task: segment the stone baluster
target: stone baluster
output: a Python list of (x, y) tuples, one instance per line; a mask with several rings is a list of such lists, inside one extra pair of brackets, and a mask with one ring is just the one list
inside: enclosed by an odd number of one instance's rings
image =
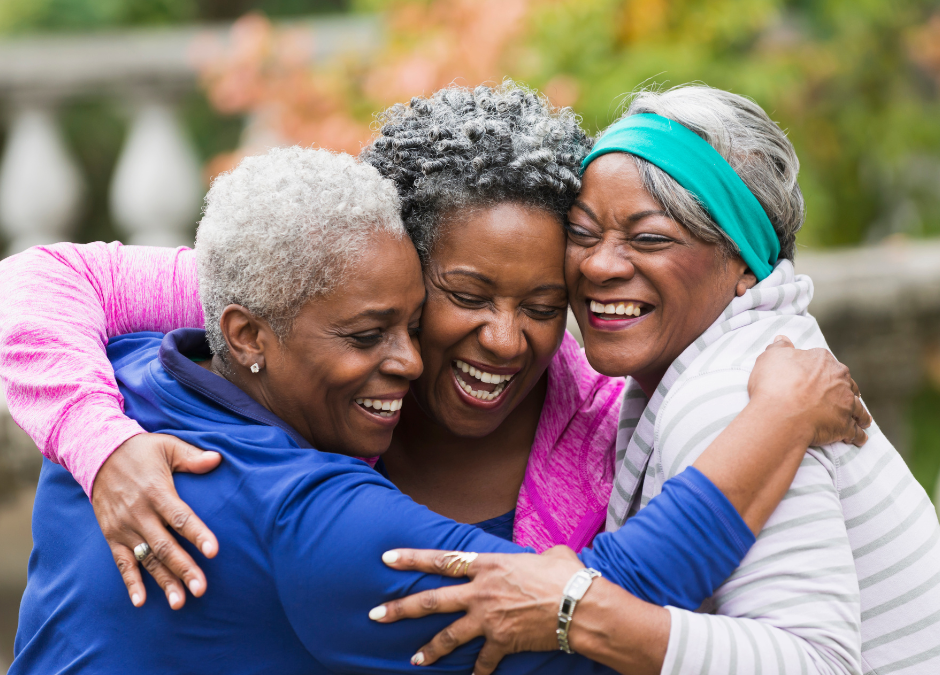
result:
[(191, 144), (170, 106), (166, 103), (150, 101), (141, 105), (136, 109), (126, 141), (116, 166), (110, 189), (110, 204), (114, 221), (126, 235), (127, 243), (138, 245), (171, 246), (193, 245), (192, 230), (197, 219), (200, 202), (204, 193), (199, 161)]
[(27, 106), (14, 112), (0, 166), (0, 223), (9, 241), (8, 253), (16, 253), (34, 245), (54, 243), (68, 239), (80, 211), (84, 187), (80, 173), (66, 146), (51, 110), (40, 106)]

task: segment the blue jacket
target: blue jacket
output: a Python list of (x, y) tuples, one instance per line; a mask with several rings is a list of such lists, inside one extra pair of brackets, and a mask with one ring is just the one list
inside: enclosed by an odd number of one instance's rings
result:
[[(203, 331), (184, 329), (165, 335), (143, 333), (113, 339), (108, 349), (129, 414), (149, 431), (172, 434), (192, 444), (224, 455), (220, 467), (206, 476), (175, 475), (177, 490), (220, 540), (219, 556), (200, 562), (208, 579), (208, 592), (174, 613), (151, 577), (143, 575), (151, 600), (141, 609), (133, 608), (86, 496), (66, 470), (46, 460), (43, 467), (32, 519), (34, 544), (10, 673), (256, 673), (389, 673), (469, 672), (482, 641), (474, 641), (432, 666), (419, 669), (408, 663), (414, 651), (455, 618), (455, 614), (381, 625), (367, 619), (368, 610), (386, 600), (460, 580), (388, 569), (379, 559), (383, 551), (401, 547), (513, 552), (525, 550), (469, 525), (457, 524), (416, 504), (360, 459), (313, 450), (296, 432), (232, 384), (193, 363), (187, 356), (207, 354)], [(735, 569), (754, 539), (733, 508), (705, 477), (694, 470), (674, 479), (668, 489), (619, 532), (599, 537), (593, 551), (584, 551), (582, 559), (639, 597), (661, 604), (695, 608)], [(520, 654), (504, 659), (500, 673), (588, 673), (609, 671), (582, 657), (552, 652)], [(195, 548), (182, 544), (196, 558)]]

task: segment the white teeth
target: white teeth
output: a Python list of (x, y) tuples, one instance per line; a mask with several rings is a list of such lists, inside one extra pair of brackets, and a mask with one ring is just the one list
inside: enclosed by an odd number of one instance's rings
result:
[(484, 383), (499, 384), (509, 381), (514, 375), (507, 374), (505, 375), (485, 372), (469, 365), (458, 359), (454, 361), (455, 369), (463, 372)]
[(635, 316), (641, 316), (641, 308), (639, 304), (635, 305), (631, 303), (626, 304), (622, 302), (615, 304), (611, 303), (605, 304), (592, 300), (590, 302), (590, 311), (596, 314)]
[(355, 402), (374, 413), (384, 417), (390, 417), (396, 412), (401, 409), (403, 403), (402, 399), (390, 400), (385, 400), (362, 398), (356, 398)]

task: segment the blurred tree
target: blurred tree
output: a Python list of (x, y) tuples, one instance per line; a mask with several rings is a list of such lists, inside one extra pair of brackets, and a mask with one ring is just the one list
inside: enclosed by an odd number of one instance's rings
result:
[[(263, 131), (247, 138), (276, 138), (319, 144), (353, 152), (368, 139), (370, 112), (456, 81), (472, 85), (510, 75), (544, 90), (556, 103), (575, 106), (590, 131), (599, 131), (617, 117), (625, 94), (641, 86), (668, 86), (696, 80), (750, 96), (767, 109), (791, 135), (803, 163), (802, 180), (810, 215), (799, 243), (815, 247), (848, 244), (898, 234), (922, 236), (940, 233), (940, 126), (934, 122), (940, 112), (940, 12), (938, 0), (616, 0), (354, 0), (356, 11), (384, 11), (389, 40), (367, 63), (340, 62), (315, 70), (286, 53), (277, 32), (258, 15), (237, 27), (241, 42), (207, 60), (205, 81), (210, 98), (222, 111), (249, 113)], [(226, 168), (240, 154), (222, 157), (215, 168)]]

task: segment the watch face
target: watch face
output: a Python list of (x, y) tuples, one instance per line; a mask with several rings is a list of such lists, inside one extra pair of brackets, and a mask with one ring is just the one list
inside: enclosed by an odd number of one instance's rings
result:
[(572, 581), (568, 595), (576, 600), (580, 600), (590, 585), (592, 580), (588, 575), (579, 573)]

